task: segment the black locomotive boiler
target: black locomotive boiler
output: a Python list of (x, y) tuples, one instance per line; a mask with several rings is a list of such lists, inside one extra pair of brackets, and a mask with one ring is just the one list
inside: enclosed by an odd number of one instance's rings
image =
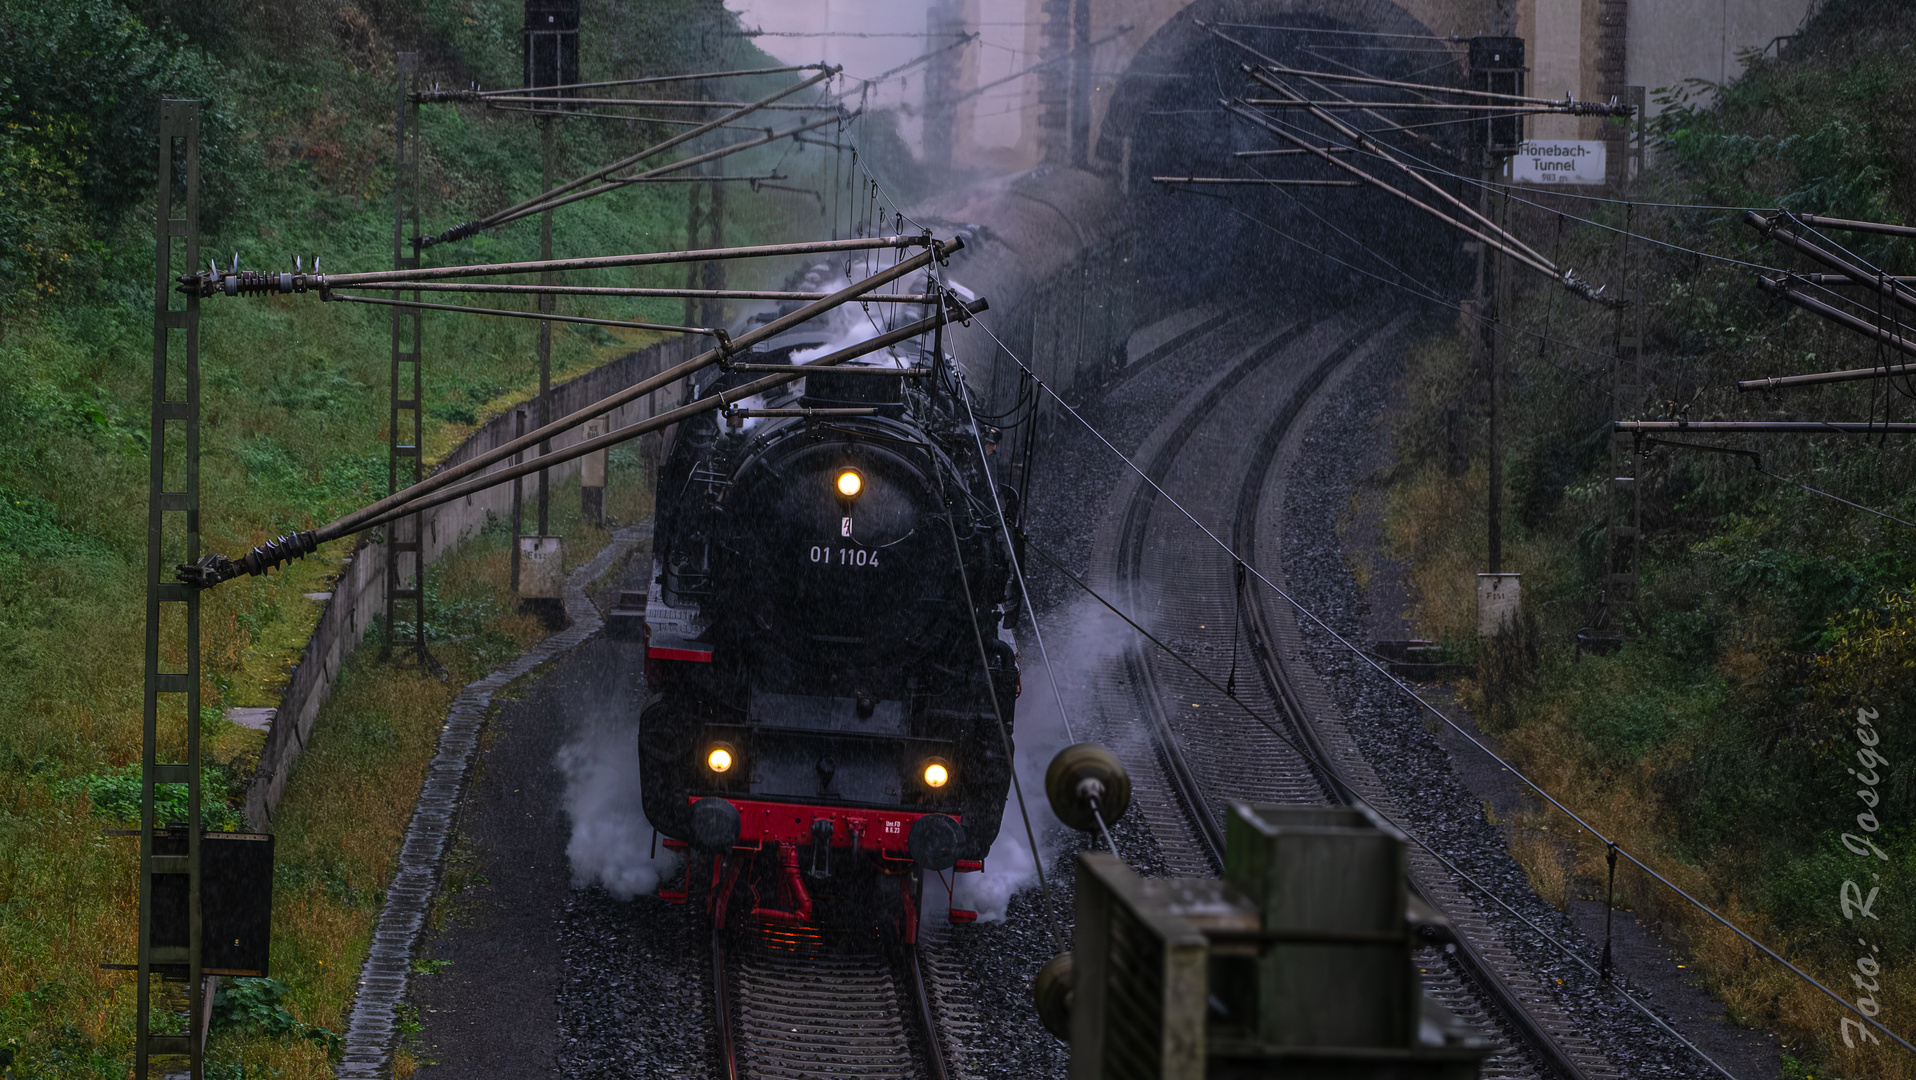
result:
[[(641, 785), (646, 816), (672, 847), (708, 853), (719, 914), (736, 880), (753, 882), (760, 917), (788, 921), (811, 919), (814, 898), (877, 899), (912, 909), (922, 871), (978, 871), (997, 834), (1010, 780), (1011, 725), (1020, 677), (1006, 622), (1011, 558), (999, 513), (1013, 511), (1015, 494), (993, 476), (991, 430), (974, 428), (953, 369), (928, 349), (900, 346), (857, 363), (896, 366), (900, 375), (822, 372), (739, 406), (744, 410), (873, 410), (869, 415), (745, 416), (738, 410), (702, 413), (678, 426), (657, 479), (653, 579), (645, 617), (648, 684), (654, 695), (640, 717)], [(820, 353), (828, 330), (799, 328), (764, 343), (740, 362), (784, 364)], [(694, 390), (706, 398), (763, 374), (712, 370)]]

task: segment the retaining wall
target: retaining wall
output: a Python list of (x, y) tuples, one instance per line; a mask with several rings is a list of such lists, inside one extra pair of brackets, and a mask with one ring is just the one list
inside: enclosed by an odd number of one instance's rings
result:
[[(253, 828), (269, 829), (274, 810), (345, 660), (363, 640), (375, 617), (384, 613), (387, 579), (387, 550), (378, 533), (363, 534), (336, 576), (314, 632), (290, 676), (272, 720), (246, 800), (246, 815)], [(552, 413), (556, 418), (581, 410), (690, 356), (688, 341), (668, 341), (621, 357), (552, 388)], [(510, 515), (512, 484), (504, 483), (424, 512), (422, 557), (428, 566), (484, 527), (489, 518)], [(508, 410), (473, 433), (440, 466), (456, 464), (512, 440), (515, 410)], [(613, 429), (677, 405), (686, 387), (680, 382), (610, 412)], [(579, 463), (575, 461), (554, 466), (548, 473), (555, 487), (578, 475)], [(577, 443), (583, 435), (576, 427), (552, 440), (555, 451)], [(534, 483), (527, 483), (527, 504), (533, 497)]]

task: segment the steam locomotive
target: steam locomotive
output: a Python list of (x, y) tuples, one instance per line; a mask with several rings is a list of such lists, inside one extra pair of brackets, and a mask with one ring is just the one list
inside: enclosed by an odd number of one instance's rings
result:
[[(724, 412), (705, 412), (679, 425), (659, 470), (656, 494), (653, 577), (644, 620), (648, 683), (655, 695), (640, 717), (639, 745), (644, 812), (670, 845), (719, 856), (729, 885), (739, 873), (767, 875), (787, 907), (763, 907), (757, 914), (796, 922), (810, 916), (813, 896), (863, 896), (892, 877), (921, 881), (920, 871), (978, 871), (996, 836), (1010, 781), (1010, 737), (1019, 678), (1008, 622), (1011, 555), (999, 514), (1015, 512), (1015, 492), (993, 476), (994, 430), (975, 425), (948, 359), (919, 344), (858, 360), (866, 372), (822, 371)], [(803, 325), (762, 343), (738, 362), (785, 365), (815, 357), (853, 329), (841, 322)], [(712, 369), (694, 389), (699, 398), (719, 394), (763, 374)], [(868, 415), (762, 416), (754, 411), (871, 410)]]

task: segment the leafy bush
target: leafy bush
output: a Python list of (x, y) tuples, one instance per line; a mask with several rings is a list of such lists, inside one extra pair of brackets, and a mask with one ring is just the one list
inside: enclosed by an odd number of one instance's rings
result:
[(303, 1023), (279, 1004), (291, 990), (284, 982), (271, 978), (240, 977), (222, 981), (213, 1003), (212, 1031), (239, 1029), (255, 1030), (274, 1037), (290, 1036), (311, 1041), (330, 1051), (338, 1051), (344, 1046), (341, 1037), (330, 1029)]
[[(96, 813), (118, 822), (138, 822), (141, 813), (142, 777), (140, 765), (133, 763), (116, 770), (91, 774), (55, 785), (56, 794), (68, 799), (84, 792)], [(205, 828), (218, 831), (229, 831), (239, 827), (239, 817), (229, 802), (225, 771), (211, 766), (202, 768), (201, 820)], [(155, 785), (155, 818), (158, 825), (187, 821), (189, 811), (186, 784), (163, 783)]]
[[(1916, 876), (1916, 773), (1902, 766), (1916, 749), (1915, 531), (1856, 506), (1916, 521), (1916, 460), (1903, 444), (1838, 436), (1724, 436), (1606, 448), (1608, 419), (1874, 419), (1906, 408), (1884, 384), (1858, 382), (1762, 396), (1736, 392), (1736, 381), (1882, 363), (1852, 332), (1767, 298), (1750, 280), (1751, 263), (1807, 270), (1808, 262), (1750, 231), (1737, 207), (1766, 207), (1898, 223), (1916, 220), (1916, 69), (1907, 63), (1916, 7), (1897, 0), (1827, 0), (1781, 57), (1757, 58), (1729, 85), (1696, 83), (1664, 93), (1657, 162), (1627, 192), (1634, 204), (1581, 203), (1566, 211), (1597, 226), (1563, 228), (1552, 257), (1637, 293), (1644, 338), (1640, 367), (1614, 363), (1615, 316), (1564, 301), (1555, 283), (1518, 279), (1512, 321), (1539, 338), (1536, 353), (1514, 350), (1504, 397), (1505, 560), (1524, 576), (1525, 608), (1539, 620), (1544, 647), (1536, 673), (1499, 702), (1487, 658), (1463, 696), (1516, 759), (1590, 820), (1703, 898), (1810, 967), (1850, 964), (1831, 903), (1857, 864), (1841, 840), (1845, 827), (1868, 831), (1887, 859), (1870, 864), (1886, 895), (1906, 896)], [(1401, 468), (1391, 499), (1391, 535), (1411, 566), (1424, 636), (1468, 635), (1488, 470), (1469, 342), (1461, 334), (1407, 356), (1405, 393), (1393, 425)], [(1832, 1035), (1814, 991), (1770, 981), (1749, 966), (1744, 947), (1686, 907), (1647, 887), (1629, 897), (1641, 914), (1680, 927), (1732, 1017), (1784, 1031), (1792, 1076), (1916, 1076), (1908, 1060), (1871, 1072)], [(1613, 462), (1636, 477), (1640, 595), (1604, 611), (1629, 644), (1609, 656), (1576, 656), (1572, 640), (1601, 610), (1611, 518)], [(1889, 975), (1879, 1001), (1909, 1001), (1916, 921), (1870, 926)], [(1859, 794), (1846, 772), (1858, 747), (1852, 719), (1862, 707), (1876, 710), (1888, 769), (1880, 789)], [(1844, 232), (1834, 242), (1894, 274), (1916, 269), (1916, 243)], [(1535, 237), (1556, 226), (1546, 208), (1518, 205), (1512, 228)], [(1602, 848), (1578, 848), (1579, 874), (1602, 881)], [(1619, 241), (1621, 229), (1671, 245), (1649, 254), (1642, 240)], [(1882, 799), (1880, 830), (1856, 817)], [(1620, 384), (1637, 384), (1642, 394), (1614, 400)]]
[(0, 252), (0, 297), (16, 298), (29, 290), (44, 300), (90, 278), (106, 253), (93, 234), (149, 198), (155, 184), (157, 100), (163, 97), (203, 100), (201, 158), (205, 183), (201, 206), (203, 221), (214, 223), (233, 208), (237, 188), (231, 185), (240, 145), (215, 64), (172, 31), (150, 29), (117, 0), (0, 0), (0, 121)]

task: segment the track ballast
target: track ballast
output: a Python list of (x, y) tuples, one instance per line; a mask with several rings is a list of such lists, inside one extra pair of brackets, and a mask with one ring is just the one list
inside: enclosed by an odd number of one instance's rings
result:
[[(1353, 794), (1395, 818), (1401, 816), (1372, 764), (1344, 731), (1341, 718), (1311, 673), (1297, 671), (1302, 647), (1291, 608), (1251, 578), (1165, 498), (1133, 473), (1120, 486), (1106, 512), (1089, 568), (1091, 579), (1109, 585), (1124, 607), (1154, 623), (1165, 641), (1234, 697), (1223, 700), (1211, 683), (1144, 642), (1125, 649), (1118, 680), (1100, 680), (1106, 734), (1132, 770), (1138, 805), (1172, 874), (1218, 873), (1223, 809), (1231, 801), (1322, 803)], [(1190, 343), (1186, 349), (1211, 349), (1233, 337), (1238, 347), (1170, 411), (1135, 456), (1150, 479), (1275, 580), (1276, 544), (1261, 558), (1257, 539), (1277, 537), (1286, 475), (1282, 462), (1314, 393), (1370, 348), (1389, 339), (1397, 326), (1337, 315), (1247, 334), (1241, 325)], [(1620, 1076), (1502, 944), (1496, 924), (1438, 861), (1413, 844), (1410, 856), (1414, 888), (1453, 921), (1459, 944), (1418, 953), (1427, 992), (1496, 1042), (1486, 1077)], [(1274, 726), (1304, 753), (1281, 741), (1259, 718)]]

